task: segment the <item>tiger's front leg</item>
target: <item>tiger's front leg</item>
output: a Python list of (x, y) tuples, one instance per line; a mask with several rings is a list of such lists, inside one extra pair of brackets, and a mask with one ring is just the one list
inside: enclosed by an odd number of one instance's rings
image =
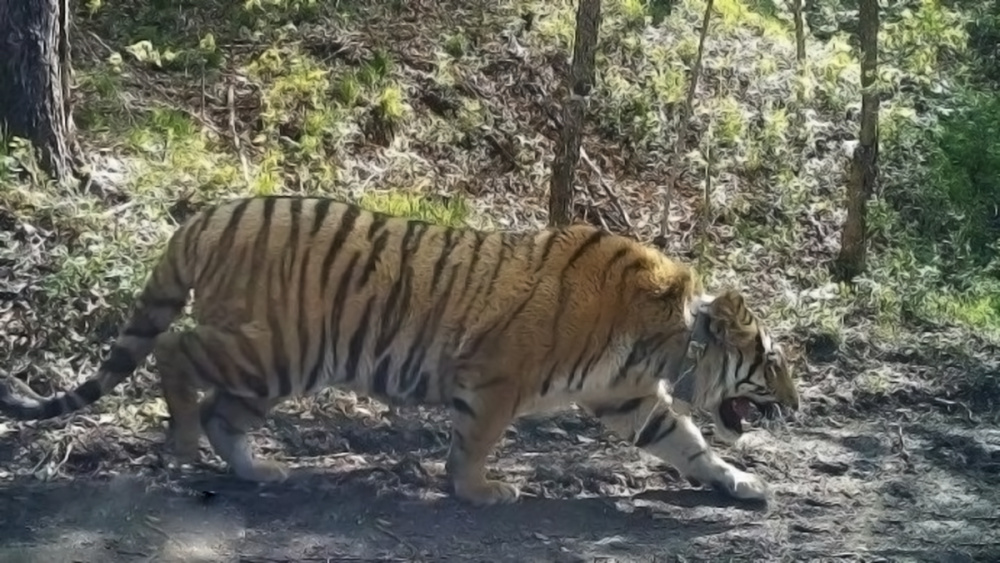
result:
[(592, 401), (582, 406), (612, 430), (638, 447), (675, 467), (686, 477), (712, 486), (735, 498), (747, 500), (765, 500), (767, 496), (767, 486), (759, 477), (732, 466), (711, 449), (689, 415), (676, 413), (662, 384), (657, 386), (648, 394), (626, 399), (606, 401)]
[(446, 470), (450, 478), (454, 492), (461, 499), (475, 505), (513, 504), (519, 497), (519, 490), (515, 485), (501, 481), (486, 479), (485, 472), (487, 458), (511, 422), (516, 400), (516, 391), (509, 380), (498, 377), (494, 385), (482, 386), (460, 384), (451, 399), (452, 425), (451, 443), (446, 464)]

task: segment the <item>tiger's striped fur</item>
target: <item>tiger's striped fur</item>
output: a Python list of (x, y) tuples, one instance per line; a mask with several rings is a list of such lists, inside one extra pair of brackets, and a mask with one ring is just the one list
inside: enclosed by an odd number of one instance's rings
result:
[[(152, 351), (171, 418), (170, 441), (179, 462), (194, 459), (202, 431), (239, 478), (260, 481), (282, 480), (287, 474), (283, 465), (253, 455), (247, 435), (279, 400), (334, 385), (395, 402), (449, 405), (453, 416), (452, 441), (446, 465), (456, 496), (477, 504), (511, 502), (519, 496), (514, 485), (485, 479), (485, 459), (514, 417), (577, 404), (636, 445), (672, 464), (692, 480), (715, 486), (738, 498), (763, 499), (767, 490), (760, 478), (735, 468), (712, 451), (689, 416), (674, 409), (670, 388), (684, 383), (694, 404), (714, 413), (719, 436), (731, 442), (740, 436), (747, 403), (798, 407), (798, 395), (783, 354), (735, 290), (707, 296), (692, 270), (635, 241), (584, 225), (530, 232), (488, 232), (444, 227), (376, 213), (326, 198), (264, 197), (231, 201), (199, 211), (176, 231), (137, 300), (133, 313), (95, 376), (72, 391), (49, 398), (20, 396), (0, 384), (0, 410), (21, 420), (56, 417), (93, 403), (128, 377)], [(185, 304), (193, 289), (195, 329), (166, 332)], [(209, 391), (199, 404), (197, 390)]]

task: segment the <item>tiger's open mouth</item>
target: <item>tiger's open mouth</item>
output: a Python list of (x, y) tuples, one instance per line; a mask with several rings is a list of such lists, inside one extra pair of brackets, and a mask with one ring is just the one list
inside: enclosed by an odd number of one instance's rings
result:
[(724, 399), (719, 406), (719, 418), (723, 425), (729, 430), (737, 434), (742, 434), (749, 429), (752, 420), (757, 419), (763, 412), (763, 407), (757, 404), (751, 399), (744, 397), (737, 397), (733, 398)]

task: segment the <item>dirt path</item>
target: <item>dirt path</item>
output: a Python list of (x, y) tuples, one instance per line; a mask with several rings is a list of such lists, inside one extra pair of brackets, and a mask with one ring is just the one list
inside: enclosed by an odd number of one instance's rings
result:
[[(527, 498), (513, 506), (473, 510), (445, 496), (441, 465), (444, 427), (407, 411), (381, 427), (365, 428), (348, 420), (307, 421), (280, 417), (264, 432), (263, 443), (279, 442), (290, 460), (309, 455), (308, 438), (336, 425), (340, 449), (297, 459), (308, 465), (281, 487), (257, 487), (236, 482), (205, 467), (168, 480), (165, 471), (141, 466), (112, 477), (76, 477), (42, 484), (19, 478), (0, 489), (0, 562), (233, 561), (590, 561), (603, 557), (621, 561), (705, 560), (735, 557), (740, 560), (939, 561), (996, 561), (1000, 554), (1000, 429), (963, 418), (902, 410), (893, 413), (893, 423), (877, 418), (847, 420), (823, 419), (824, 425), (755, 432), (727, 456), (769, 478), (776, 496), (767, 508), (735, 505), (709, 492), (692, 489), (665, 467), (614, 440), (589, 421), (571, 414), (522, 422), (509, 434), (496, 467), (521, 484)], [(13, 454), (5, 447), (0, 462)]]

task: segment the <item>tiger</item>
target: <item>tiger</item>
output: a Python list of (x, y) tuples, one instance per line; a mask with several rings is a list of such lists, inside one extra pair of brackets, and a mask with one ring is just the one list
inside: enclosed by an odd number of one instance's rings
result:
[[(759, 476), (734, 467), (711, 448), (683, 402), (713, 414), (716, 437), (732, 445), (744, 434), (754, 407), (765, 414), (799, 409), (799, 396), (785, 354), (737, 289), (708, 294), (694, 269), (633, 238), (583, 223), (521, 231), (448, 226), (369, 210), (345, 201), (313, 196), (257, 196), (218, 202), (198, 210), (173, 232), (97, 373), (74, 389), (48, 398), (11, 388), (28, 384), (8, 376), (0, 388), (0, 411), (18, 420), (55, 418), (94, 403), (132, 375), (152, 353), (168, 413), (166, 450), (176, 463), (194, 463), (202, 434), (237, 479), (263, 483), (284, 481), (290, 473), (285, 464), (255, 455), (248, 434), (263, 425), (270, 410), (283, 400), (333, 386), (397, 405), (436, 405), (450, 409), (451, 433), (444, 466), (449, 494), (478, 506), (513, 503), (522, 495), (515, 484), (486, 478), (487, 461), (508, 426), (523, 415), (577, 408), (632, 445), (673, 466), (695, 486), (714, 488), (735, 499), (767, 501), (769, 488)], [(193, 328), (168, 331), (187, 305), (191, 291)]]

